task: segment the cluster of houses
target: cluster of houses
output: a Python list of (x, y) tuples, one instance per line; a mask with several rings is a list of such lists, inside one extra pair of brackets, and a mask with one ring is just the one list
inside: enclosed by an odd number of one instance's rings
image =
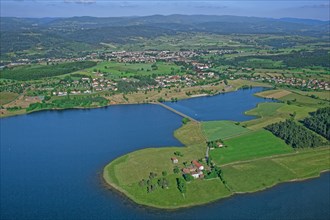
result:
[(204, 178), (203, 169), (204, 171), (204, 166), (197, 161), (198, 160), (193, 160), (190, 165), (182, 169), (182, 173), (185, 174), (190, 174), (193, 178), (197, 179), (198, 178)]
[(330, 82), (314, 79), (303, 79), (299, 78), (289, 77), (273, 76), (275, 77), (254, 77), (249, 80), (258, 81), (260, 81), (274, 83), (278, 85), (283, 85), (296, 87), (309, 89), (312, 90), (324, 90), (329, 91), (330, 89)]
[(117, 86), (117, 83), (107, 79), (101, 78), (94, 78), (93, 77), (91, 87), (92, 85), (93, 90), (97, 91), (101, 91), (108, 90), (117, 91), (116, 84)]
[(198, 72), (197, 75), (190, 75), (186, 74), (181, 76), (177, 75), (169, 76), (159, 76), (155, 78), (155, 80), (161, 88), (173, 86), (171, 85), (177, 85), (182, 84), (188, 87), (193, 86), (197, 83), (198, 80), (213, 79), (217, 78), (218, 76), (213, 73), (215, 72)]
[[(203, 170), (205, 169), (203, 165), (196, 160), (192, 160), (190, 165), (188, 165), (181, 169), (183, 175), (187, 175), (187, 174), (191, 175), (194, 179), (203, 178), (204, 178)], [(172, 163), (177, 164), (179, 162), (177, 158), (176, 157), (172, 157), (171, 159)]]
[(105, 90), (110, 91), (117, 91), (117, 83), (111, 80), (103, 78), (93, 78), (83, 77), (79, 80), (75, 80), (72, 82), (66, 82), (62, 81), (62, 87), (64, 88), (58, 88), (57, 91), (53, 91), (52, 94), (56, 96), (65, 96), (69, 94), (73, 95), (86, 94), (90, 94), (94, 92), (105, 91)]
[(201, 63), (195, 62), (191, 62), (191, 63), (196, 70), (208, 70), (211, 66), (208, 64)]
[(166, 61), (166, 62), (170, 61), (172, 62), (177, 61), (181, 61), (185, 62), (188, 58), (189, 59), (198, 55), (196, 52), (192, 51), (118, 51), (120, 52), (116, 52), (106, 53), (105, 56), (108, 60), (127, 63), (131, 62), (135, 62), (152, 63), (158, 61)]

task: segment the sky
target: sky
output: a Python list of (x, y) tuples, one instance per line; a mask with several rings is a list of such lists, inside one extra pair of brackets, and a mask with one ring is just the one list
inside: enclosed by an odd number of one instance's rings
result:
[(217, 15), (230, 15), (243, 16), (266, 17), (277, 18), (288, 17), (312, 19), (325, 20), (329, 20), (329, 0), (313, 1), (307, 0), (303, 1), (299, 0), (206, 0), (194, 0), (190, 1), (184, 0), (146, 0), (142, 1), (138, 0), (45, 0), (0, 0), (0, 8), (1, 17), (63, 17), (84, 16), (107, 17), (130, 16), (141, 16), (159, 14), (165, 15), (174, 14), (194, 14)]

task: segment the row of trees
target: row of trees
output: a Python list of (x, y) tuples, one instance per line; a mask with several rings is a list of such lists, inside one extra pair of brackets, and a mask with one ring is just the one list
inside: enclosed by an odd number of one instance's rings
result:
[(310, 129), (330, 140), (330, 107), (325, 107), (327, 108), (323, 108), (319, 109), (315, 112), (311, 113), (311, 117), (309, 117), (303, 120), (304, 125)]
[(78, 107), (91, 107), (92, 105), (103, 106), (107, 105), (108, 104), (108, 100), (102, 97), (94, 97), (86, 96), (84, 97), (66, 98), (55, 100), (49, 103), (44, 102), (40, 103), (34, 103), (30, 104), (28, 108), (26, 110), (27, 112), (35, 110), (48, 109), (60, 108), (62, 109)]
[(286, 120), (286, 121), (273, 124), (269, 125), (264, 128), (272, 132), (273, 134), (282, 139), (288, 144), (292, 146), (294, 148), (315, 147), (323, 145), (324, 143), (321, 137), (311, 131), (305, 127), (299, 124), (292, 120)]

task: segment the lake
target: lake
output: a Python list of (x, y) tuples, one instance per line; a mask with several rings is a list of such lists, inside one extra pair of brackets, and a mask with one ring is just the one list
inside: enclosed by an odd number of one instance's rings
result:
[[(157, 105), (145, 105), (120, 105), (105, 108), (86, 110), (45, 111), (0, 120), (1, 124), (1, 168), (1, 201), (0, 214), (2, 219), (161, 219), (206, 219), (216, 219), (220, 217), (226, 219), (266, 219), (275, 218), (328, 219), (330, 215), (329, 206), (329, 181), (330, 177), (329, 173), (324, 174), (319, 178), (301, 182), (283, 184), (268, 190), (253, 194), (239, 195), (207, 205), (174, 211), (156, 210), (138, 206), (117, 193), (107, 189), (103, 184), (101, 177), (103, 167), (112, 160), (126, 153), (147, 147), (182, 146), (180, 142), (174, 138), (173, 131), (181, 126), (181, 117)], [(246, 120), (250, 117), (243, 116), (243, 112), (256, 106), (256, 104), (266, 100), (252, 96), (254, 93), (262, 90), (262, 88), (255, 88), (251, 90), (240, 90), (236, 92), (210, 97), (202, 97), (167, 104), (185, 108), (193, 114), (197, 114), (200, 120), (210, 120), (207, 115), (203, 115), (203, 108), (209, 111), (213, 109), (212, 120), (219, 119)], [(219, 104), (235, 110), (234, 118), (230, 118), (232, 113), (224, 111), (219, 112)], [(203, 107), (193, 108), (199, 101), (203, 102)], [(190, 109), (190, 102), (195, 103)], [(236, 97), (231, 101), (228, 97)]]

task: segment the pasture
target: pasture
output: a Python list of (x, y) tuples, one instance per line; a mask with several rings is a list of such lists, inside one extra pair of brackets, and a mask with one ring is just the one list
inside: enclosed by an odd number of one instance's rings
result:
[(262, 129), (260, 130), (241, 135), (237, 137), (231, 138), (224, 141), (225, 147), (215, 149), (210, 151), (211, 156), (213, 161), (218, 165), (220, 165), (236, 161), (240, 161), (247, 160), (279, 154), (283, 154), (293, 152), (293, 149), (287, 145), (284, 141), (279, 138), (275, 136), (270, 132)]
[(227, 139), (234, 136), (237, 136), (244, 133), (249, 132), (249, 130), (231, 121), (209, 121), (207, 122), (202, 122), (202, 129), (205, 136), (208, 141), (212, 141), (220, 139), (222, 140)]
[(279, 183), (296, 179), (301, 179), (320, 176), (319, 175), (321, 171), (330, 169), (330, 148), (326, 147), (326, 148), (311, 149), (305, 150), (288, 155), (281, 156), (281, 155), (270, 158), (262, 158), (254, 161), (235, 163), (237, 164), (226, 165), (222, 167), (223, 173), (228, 185), (233, 192), (252, 192), (264, 189), (264, 188), (272, 186)]

